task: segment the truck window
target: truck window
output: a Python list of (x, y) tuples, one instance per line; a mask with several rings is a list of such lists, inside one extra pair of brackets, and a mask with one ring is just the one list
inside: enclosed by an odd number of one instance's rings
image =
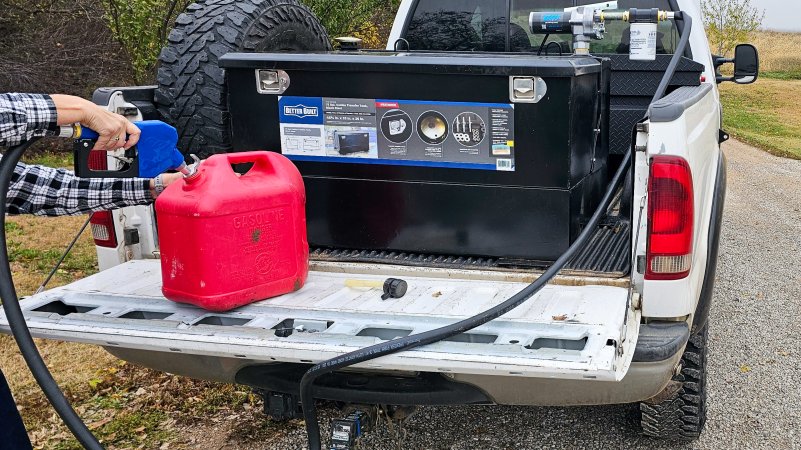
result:
[[(511, 51), (524, 52), (537, 52), (543, 54), (555, 55), (566, 54), (572, 54), (572, 37), (569, 35), (554, 35), (548, 36), (537, 34), (532, 34), (529, 29), (529, 13), (536, 11), (561, 11), (565, 8), (574, 6), (576, 0), (512, 0), (511, 5), (511, 22), (521, 28), (527, 34), (529, 48), (525, 50), (525, 45), (520, 40)], [(542, 52), (539, 51), (542, 46)]]
[[(593, 3), (593, 0), (581, 1), (570, 0), (564, 1), (532, 0), (511, 0), (511, 22), (521, 26), (530, 36), (531, 45), (538, 51), (542, 42), (546, 42), (543, 46), (543, 54), (557, 54), (560, 50), (564, 54), (572, 54), (572, 37), (568, 35), (551, 35), (545, 41), (545, 35), (539, 34), (530, 34), (528, 23), (529, 12), (537, 11), (562, 10), (566, 7), (576, 6)], [(595, 54), (629, 54), (630, 28), (626, 22), (615, 21), (606, 23), (606, 36), (604, 40), (591, 42), (591, 52)], [(658, 29), (657, 54), (672, 54), (677, 46), (680, 36), (674, 22), (661, 22)], [(618, 9), (623, 10), (634, 8), (658, 8), (662, 10), (671, 10), (668, 0), (618, 0)]]
[(489, 0), (419, 0), (408, 26), (405, 38), (409, 43), (410, 48), (414, 50), (453, 51), (489, 51), (502, 52), (506, 50), (506, 34), (508, 21), (508, 3)]
[[(528, 18), (531, 11), (560, 11), (568, 7), (592, 3), (594, 0), (511, 0), (507, 2), (492, 0), (418, 0), (405, 34), (412, 50), (516, 52), (539, 52), (541, 47), (544, 55), (572, 54), (572, 37), (568, 35), (552, 35), (532, 34), (529, 30)], [(606, 39), (592, 42), (591, 51), (596, 54), (627, 54), (629, 50), (630, 27), (625, 22), (609, 22), (607, 26)], [(673, 54), (680, 36), (673, 21), (660, 23), (657, 52), (661, 54)], [(657, 8), (670, 11), (669, 0), (619, 0), (619, 9), (640, 8)]]

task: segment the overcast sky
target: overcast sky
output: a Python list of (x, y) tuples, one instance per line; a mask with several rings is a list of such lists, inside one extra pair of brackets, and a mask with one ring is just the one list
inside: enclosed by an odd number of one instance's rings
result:
[(764, 8), (767, 12), (763, 23), (763, 27), (771, 30), (792, 31), (796, 31), (801, 32), (801, 3), (797, 0), (754, 0), (753, 4), (760, 8)]

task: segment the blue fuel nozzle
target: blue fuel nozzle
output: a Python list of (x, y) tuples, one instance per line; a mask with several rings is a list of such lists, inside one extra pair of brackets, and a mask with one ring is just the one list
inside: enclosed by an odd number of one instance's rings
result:
[(179, 170), (186, 176), (191, 175), (191, 169), (186, 165), (183, 154), (177, 149), (178, 135), (175, 128), (161, 121), (150, 120), (134, 122), (141, 132), (139, 140), (134, 149), (132, 155), (125, 155), (131, 159), (130, 166), (121, 170), (93, 170), (89, 166), (89, 153), (99, 137), (97, 132), (81, 125), (75, 125), (62, 128), (60, 136), (71, 137), (76, 140), (75, 151), (75, 171), (79, 176), (88, 177), (101, 177), (122, 178), (133, 177), (152, 178), (169, 170)]

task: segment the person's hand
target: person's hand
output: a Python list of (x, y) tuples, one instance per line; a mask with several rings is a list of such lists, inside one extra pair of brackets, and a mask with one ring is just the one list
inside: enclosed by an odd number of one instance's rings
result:
[(140, 134), (140, 130), (123, 116), (113, 113), (93, 103), (79, 97), (55, 94), (51, 96), (56, 106), (57, 112), (57, 125), (65, 125), (75, 123), (80, 123), (97, 132), (100, 136), (92, 150), (104, 150), (111, 151), (120, 148), (128, 149), (138, 142)]
[[(161, 179), (164, 189), (173, 183), (183, 178), (183, 174), (179, 173), (164, 173), (159, 176)], [(153, 199), (157, 198), (158, 194), (156, 191), (156, 186), (155, 179), (150, 179), (150, 189), (151, 195)]]
[(136, 126), (121, 115), (115, 114), (96, 105), (92, 104), (86, 111), (86, 116), (80, 123), (97, 132), (100, 136), (93, 150), (104, 150), (111, 151), (122, 147), (126, 149), (130, 148), (138, 142), (140, 135), (140, 130)]
[(179, 173), (165, 173), (161, 175), (162, 179), (165, 189), (170, 185), (175, 182), (183, 178), (183, 174)]

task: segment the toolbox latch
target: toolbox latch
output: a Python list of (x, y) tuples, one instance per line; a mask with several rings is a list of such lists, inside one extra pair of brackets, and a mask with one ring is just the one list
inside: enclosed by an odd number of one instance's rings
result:
[(257, 69), (256, 71), (257, 91), (261, 94), (272, 94), (279, 95), (284, 93), (290, 87), (290, 79), (288, 74), (282, 70), (267, 70)]
[(510, 99), (512, 103), (537, 103), (544, 98), (547, 92), (547, 85), (543, 79), (539, 77), (524, 77), (514, 76), (510, 78)]

